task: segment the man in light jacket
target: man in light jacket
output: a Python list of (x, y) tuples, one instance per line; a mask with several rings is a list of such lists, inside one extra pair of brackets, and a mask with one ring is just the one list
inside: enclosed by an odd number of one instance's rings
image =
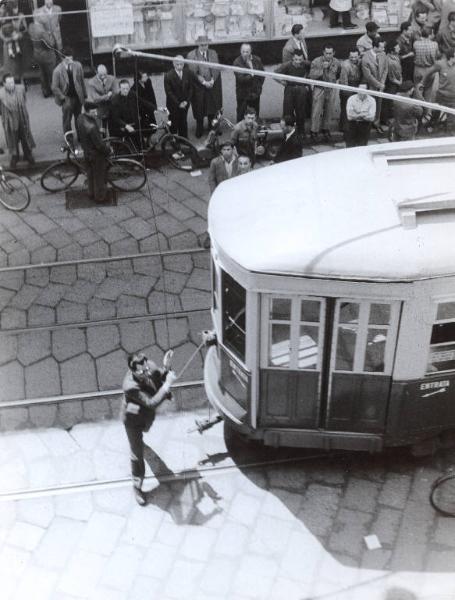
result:
[(80, 62), (73, 60), (73, 52), (71, 48), (66, 48), (62, 51), (63, 57), (61, 62), (54, 70), (52, 78), (52, 91), (54, 95), (55, 101), (62, 109), (63, 134), (72, 130), (72, 118), (77, 119), (87, 96), (82, 65)]

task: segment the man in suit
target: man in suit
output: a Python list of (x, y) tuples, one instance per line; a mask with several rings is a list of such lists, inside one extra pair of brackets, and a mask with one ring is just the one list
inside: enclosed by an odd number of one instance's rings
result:
[(372, 48), (372, 42), (378, 35), (379, 27), (374, 21), (370, 21), (365, 24), (366, 33), (359, 38), (356, 43), (357, 48), (361, 57), (364, 53)]
[(97, 106), (97, 115), (101, 122), (103, 129), (106, 131), (111, 108), (111, 104), (112, 98), (116, 90), (116, 80), (114, 76), (108, 74), (107, 69), (103, 64), (97, 65), (96, 75), (87, 82), (88, 99)]
[[(264, 77), (241, 73), (235, 73), (236, 85), (237, 113), (237, 122), (241, 122), (244, 117), (247, 108), (250, 107), (255, 109), (257, 117), (259, 117), (260, 99), (264, 82)], [(252, 54), (251, 44), (242, 44), (240, 52), (240, 56), (235, 59), (233, 65), (239, 67), (264, 71), (264, 67), (260, 58)]]
[(61, 13), (62, 11), (60, 6), (54, 5), (53, 0), (44, 0), (44, 5), (41, 7), (36, 9), (33, 14), (35, 22), (41, 24), (47, 32), (52, 46), (58, 50), (62, 50), (62, 40), (60, 26)]
[(283, 134), (283, 138), (282, 143), (275, 158), (274, 158), (273, 162), (278, 163), (302, 157), (302, 139), (296, 128), (294, 118), (290, 115), (286, 115), (281, 119), (280, 123)]
[[(203, 64), (190, 64), (189, 69), (195, 77), (192, 104), (193, 114), (196, 121), (196, 137), (199, 138), (203, 135), (203, 126), (204, 118), (207, 117), (209, 127), (215, 115), (222, 107), (222, 86), (220, 70), (208, 67)], [(196, 41), (199, 47), (193, 50), (188, 53), (187, 58), (204, 62), (219, 63), (218, 56), (215, 50), (209, 49), (209, 40), (207, 36), (199, 36)]]
[(88, 101), (84, 105), (84, 113), (79, 115), (76, 122), (78, 137), (81, 145), (83, 149), (88, 181), (88, 189), (90, 198), (97, 203), (103, 203), (106, 199), (106, 175), (108, 164), (107, 158), (110, 153), (110, 149), (107, 143), (103, 141), (97, 121), (97, 105)]
[(237, 158), (234, 153), (234, 147), (231, 141), (225, 141), (220, 148), (220, 155), (211, 160), (208, 180), (209, 182), (210, 192), (213, 193), (217, 186), (223, 181), (237, 175), (238, 173), (238, 163)]
[(301, 52), (304, 58), (304, 62), (309, 60), (309, 55), (307, 45), (304, 36), (304, 26), (301, 24), (293, 24), (291, 31), (291, 37), (286, 43), (282, 51), (282, 63), (286, 63), (292, 61), (293, 56), (295, 51), (297, 50)]
[(137, 102), (135, 98), (130, 92), (131, 88), (128, 79), (122, 79), (119, 83), (119, 92), (112, 97), (109, 124), (110, 135), (118, 137), (127, 137), (131, 138), (136, 148), (140, 148), (139, 124), (139, 120), (137, 108)]
[[(385, 41), (378, 37), (372, 41), (372, 48), (366, 52), (362, 57), (362, 71), (363, 81), (367, 84), (369, 89), (380, 91), (384, 90), (388, 72), (388, 64), (387, 57), (385, 53)], [(382, 98), (377, 98), (376, 105), (376, 116), (374, 126), (378, 131), (382, 131), (379, 121), (381, 110)]]
[(72, 130), (72, 116), (76, 120), (80, 113), (83, 105), (87, 96), (85, 84), (83, 70), (81, 63), (73, 59), (73, 52), (71, 48), (66, 48), (62, 51), (63, 59), (54, 70), (52, 78), (52, 91), (54, 95), (55, 101), (62, 109), (63, 133)]
[(191, 72), (184, 68), (183, 56), (178, 55), (173, 62), (173, 68), (166, 73), (164, 77), (164, 86), (166, 97), (166, 105), (170, 113), (171, 127), (171, 131), (183, 137), (188, 137), (187, 117), (189, 106), (193, 96), (193, 76)]
[(52, 75), (57, 63), (56, 55), (53, 46), (53, 41), (52, 37), (42, 24), (36, 20), (29, 25), (29, 33), (33, 48), (33, 57), (39, 67), (42, 93), (45, 98), (52, 96), (52, 91), (51, 87), (52, 81)]

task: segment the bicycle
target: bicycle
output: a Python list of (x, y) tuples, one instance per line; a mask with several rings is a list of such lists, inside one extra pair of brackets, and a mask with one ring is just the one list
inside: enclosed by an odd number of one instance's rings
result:
[(451, 517), (455, 517), (455, 472), (451, 471), (444, 474), (435, 480), (432, 485), (429, 498), (430, 499), (430, 503), (435, 510), (444, 516)]
[(144, 144), (142, 148), (138, 148), (132, 136), (128, 136), (118, 137), (114, 136), (105, 138), (113, 150), (114, 156), (121, 158), (125, 157), (142, 155), (146, 157), (159, 149), (164, 159), (168, 161), (171, 165), (180, 170), (189, 171), (193, 170), (198, 162), (198, 149), (186, 138), (178, 135), (171, 132), (171, 122), (169, 119), (169, 112), (166, 108), (160, 107), (155, 112), (155, 117), (158, 124), (150, 124), (148, 129), (134, 132), (136, 136), (140, 135), (144, 135)]
[[(69, 188), (77, 179), (82, 174), (86, 174), (85, 166), (82, 160), (82, 153), (79, 149), (75, 148), (69, 138), (74, 136), (74, 131), (69, 131), (64, 134), (65, 143), (61, 148), (62, 153), (66, 153), (66, 158), (50, 165), (43, 173), (40, 180), (41, 185), (46, 191), (53, 192), (63, 191)], [(113, 156), (112, 158), (108, 158), (109, 164), (106, 175), (108, 183), (117, 190), (127, 192), (138, 191), (146, 184), (147, 178), (146, 171), (141, 163), (129, 158), (121, 158)]]
[(0, 166), (0, 201), (7, 209), (18, 212), (26, 209), (30, 202), (30, 193), (27, 185), (19, 176), (6, 171)]

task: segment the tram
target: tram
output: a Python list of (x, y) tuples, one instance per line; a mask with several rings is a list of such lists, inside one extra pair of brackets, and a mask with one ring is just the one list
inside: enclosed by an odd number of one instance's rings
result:
[(283, 163), (225, 181), (215, 191), (209, 204), (209, 231), (212, 243), (212, 314), (215, 344), (209, 348), (204, 365), (204, 383), (209, 402), (234, 429), (245, 437), (273, 446), (379, 451), (390, 446), (414, 446), (453, 439), (455, 430), (455, 229), (455, 142), (452, 137), (437, 140), (391, 143), (329, 152)]

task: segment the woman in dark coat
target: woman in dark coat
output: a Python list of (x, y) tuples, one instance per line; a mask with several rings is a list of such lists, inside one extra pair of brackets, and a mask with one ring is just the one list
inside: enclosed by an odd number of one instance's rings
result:
[(157, 108), (156, 98), (151, 79), (148, 73), (145, 71), (138, 70), (135, 82), (130, 91), (130, 95), (133, 97), (136, 104), (139, 116), (139, 128), (145, 132), (150, 129), (150, 125), (156, 123), (154, 112)]

